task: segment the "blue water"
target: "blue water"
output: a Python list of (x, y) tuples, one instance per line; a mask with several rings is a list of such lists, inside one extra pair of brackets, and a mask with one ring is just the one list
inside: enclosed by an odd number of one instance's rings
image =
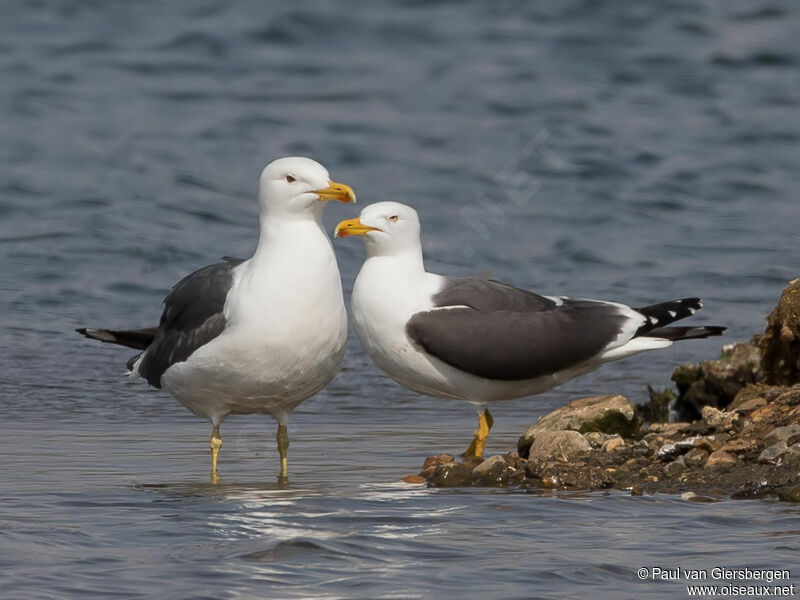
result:
[[(295, 2), (284, 7), (253, 1), (98, 2), (91, 0), (8, 0), (0, 20), (0, 340), (3, 471), (0, 480), (0, 597), (9, 598), (683, 598), (685, 582), (639, 581), (637, 568), (792, 567), (800, 563), (796, 506), (755, 501), (690, 502), (675, 496), (641, 497), (483, 489), (433, 490), (398, 482), (432, 452), (463, 450), (475, 425), (468, 405), (416, 396), (381, 376), (352, 338), (343, 371), (326, 390), (300, 407), (291, 420), (290, 488), (277, 487), (273, 421), (265, 417), (231, 417), (224, 425), (220, 485), (208, 483), (208, 426), (164, 394), (121, 377), (129, 351), (86, 342), (71, 331), (80, 325), (143, 326), (156, 322), (165, 290), (186, 273), (223, 255), (249, 255), (256, 240), (255, 186), (261, 167), (278, 156), (302, 153), (325, 163), (334, 178), (354, 186), (362, 204), (389, 199), (410, 203), (421, 212), (429, 268), (451, 274), (483, 273), (542, 292), (647, 303), (688, 295), (703, 295), (707, 306), (697, 321), (729, 326), (729, 342), (762, 330), (764, 317), (800, 264), (800, 45), (800, 9), (792, 1), (598, 2)], [(583, 394), (621, 392), (640, 403), (647, 384), (667, 385), (673, 366), (717, 355), (719, 339), (684, 344), (615, 364), (545, 395), (498, 406), (488, 453), (507, 452), (536, 417)], [(335, 243), (347, 294), (364, 254), (358, 239)], [(356, 213), (352, 206), (329, 207), (327, 227)]]

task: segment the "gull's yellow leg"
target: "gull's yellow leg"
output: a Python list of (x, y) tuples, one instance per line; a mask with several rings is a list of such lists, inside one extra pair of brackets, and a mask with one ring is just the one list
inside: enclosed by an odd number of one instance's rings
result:
[(485, 408), (478, 413), (478, 426), (474, 433), (474, 438), (467, 450), (461, 456), (465, 458), (470, 457), (477, 457), (482, 458), (485, 446), (490, 430), (493, 425), (493, 418), (488, 409)]
[(288, 463), (287, 452), (290, 444), (289, 443), (288, 429), (286, 424), (279, 424), (276, 438), (280, 459), (280, 469), (279, 480), (284, 481), (288, 479)]
[(219, 431), (219, 425), (214, 425), (210, 442), (211, 454), (211, 479), (212, 483), (216, 483), (219, 479), (217, 468), (217, 464), (219, 451), (222, 445), (222, 442)]

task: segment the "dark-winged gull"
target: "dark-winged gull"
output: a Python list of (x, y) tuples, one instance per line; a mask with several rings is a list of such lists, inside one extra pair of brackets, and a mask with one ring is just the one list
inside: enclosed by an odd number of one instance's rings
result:
[(355, 330), (365, 350), (378, 367), (403, 386), (425, 395), (466, 400), (478, 409), (478, 428), (464, 456), (481, 456), (493, 421), (487, 407), (488, 403), (537, 394), (598, 368), (601, 364), (649, 350), (667, 347), (675, 341), (720, 335), (725, 328), (714, 326), (676, 327), (667, 325), (695, 313), (702, 305), (700, 298), (687, 298), (636, 308), (613, 302), (538, 295), (491, 279), (448, 277), (426, 272), (422, 253), (419, 216), (413, 208), (394, 202), (381, 202), (365, 207), (359, 218), (343, 221), (336, 227), (335, 237), (363, 236), (368, 255), (354, 283), (351, 302)]
[(153, 387), (164, 388), (193, 413), (211, 420), (212, 481), (217, 479), (217, 458), (222, 442), (218, 428), (228, 414), (268, 413), (278, 421), (277, 444), (280, 457), (280, 479), (287, 478), (288, 418), (294, 408), (326, 386), (340, 369), (347, 336), (347, 320), (338, 268), (331, 242), (321, 223), (325, 200), (356, 202), (351, 187), (330, 181), (326, 168), (309, 158), (289, 157), (274, 161), (261, 172), (258, 190), (260, 210), (260, 236), (256, 250), (250, 259), (223, 258), (220, 262), (201, 268), (178, 282), (167, 295), (158, 327), (134, 330), (78, 329), (87, 337), (144, 350), (127, 363), (132, 376), (141, 376)]

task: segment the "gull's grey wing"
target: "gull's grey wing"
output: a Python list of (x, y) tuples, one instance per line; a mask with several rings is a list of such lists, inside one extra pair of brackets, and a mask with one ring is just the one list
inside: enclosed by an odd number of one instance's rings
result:
[(196, 350), (214, 339), (224, 330), (225, 322), (223, 311), (227, 296), (232, 284), (232, 272), (244, 259), (225, 257), (219, 262), (202, 268), (188, 275), (176, 284), (164, 300), (164, 308), (155, 338), (142, 355), (138, 368), (139, 374), (155, 387), (161, 388), (161, 375), (173, 364), (184, 361)]
[(590, 300), (548, 298), (492, 280), (468, 278), (449, 278), (442, 290), (433, 299), (436, 309), (414, 314), (405, 328), (410, 339), (425, 351), (453, 367), (480, 377), (498, 380), (524, 380), (551, 374), (586, 361), (599, 353), (620, 334), (630, 318), (614, 304)]

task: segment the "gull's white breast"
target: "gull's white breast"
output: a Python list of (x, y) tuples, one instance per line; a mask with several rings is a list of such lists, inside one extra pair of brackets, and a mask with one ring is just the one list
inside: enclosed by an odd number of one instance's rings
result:
[(347, 334), (347, 320), (338, 268), (329, 240), (320, 229), (301, 236), (303, 244), (274, 241), (269, 250), (239, 265), (233, 272), (233, 284), (225, 304), (226, 330), (216, 338), (196, 351), (185, 361), (171, 366), (162, 377), (163, 386), (193, 412), (216, 421), (231, 413), (269, 413), (281, 421), (298, 404), (323, 388), (338, 372), (344, 352)]

